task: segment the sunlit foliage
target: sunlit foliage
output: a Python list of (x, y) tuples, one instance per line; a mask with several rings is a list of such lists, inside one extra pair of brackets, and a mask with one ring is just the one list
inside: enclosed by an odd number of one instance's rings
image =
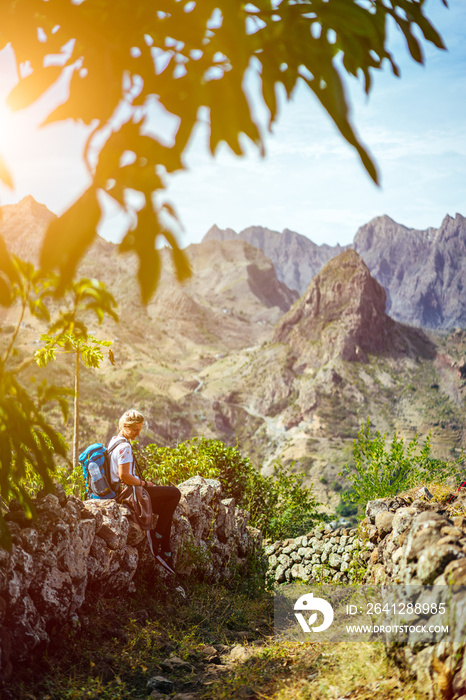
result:
[(259, 528), (264, 536), (276, 540), (280, 538), (298, 536), (306, 533), (318, 522), (325, 518), (319, 513), (319, 504), (315, 498), (311, 488), (303, 485), (303, 474), (294, 474), (291, 468), (287, 468), (279, 463), (274, 464), (272, 475), (265, 476), (235, 447), (225, 445), (221, 441), (202, 438), (194, 438), (171, 448), (151, 444), (138, 452), (139, 459), (147, 474), (154, 482), (163, 484), (178, 483), (196, 475), (220, 480), (225, 498), (233, 497), (237, 505), (245, 509), (250, 515), (249, 524)]
[[(81, 343), (87, 338), (86, 320), (90, 312), (100, 323), (106, 313), (116, 319), (115, 301), (103, 284), (94, 280), (83, 279), (64, 286), (58, 275), (36, 270), (33, 265), (9, 254), (4, 245), (0, 252), (0, 300), (3, 306), (11, 306), (17, 313), (16, 324), (0, 353), (0, 497), (6, 501), (15, 496), (24, 506), (28, 515), (34, 515), (34, 508), (28, 485), (32, 473), (48, 491), (53, 489), (51, 477), (55, 464), (55, 457), (66, 458), (66, 446), (61, 435), (53, 428), (44, 416), (43, 408), (57, 402), (66, 421), (68, 413), (68, 399), (73, 393), (70, 389), (49, 385), (45, 381), (26, 385), (20, 376), (34, 361), (34, 356), (19, 357), (15, 346), (26, 311), (47, 324), (48, 330), (47, 336), (49, 345), (45, 352), (53, 353), (53, 349), (74, 330)], [(10, 534), (0, 510), (0, 543), (9, 546)], [(62, 294), (58, 303), (55, 297), (59, 286)], [(44, 365), (44, 351), (37, 351)]]
[[(175, 269), (180, 280), (189, 275), (189, 266), (173, 235), (179, 228), (176, 212), (162, 197), (166, 175), (184, 168), (183, 155), (196, 125), (202, 120), (209, 125), (209, 151), (213, 154), (223, 141), (238, 155), (244, 154), (244, 136), (264, 152), (264, 135), (278, 117), (281, 97), (289, 100), (298, 84), (304, 84), (320, 103), (346, 140), (356, 150), (373, 181), (378, 181), (377, 169), (350, 122), (345, 82), (348, 75), (357, 77), (368, 94), (374, 73), (388, 63), (396, 76), (400, 72), (388, 45), (388, 32), (395, 27), (403, 33), (412, 60), (423, 63), (422, 40), (444, 49), (442, 39), (425, 15), (424, 0), (260, 0), (165, 0), (155, 3), (142, 0), (4, 0), (0, 10), (0, 49), (11, 42), (19, 69), (20, 80), (7, 99), (13, 109), (27, 108), (60, 79), (69, 84), (69, 96), (44, 119), (46, 124), (70, 118), (92, 127), (84, 155), (92, 180), (90, 187), (64, 214), (51, 223), (42, 251), (42, 267), (59, 269), (66, 280), (71, 279), (78, 262), (93, 239), (101, 214), (100, 196), (104, 193), (126, 211), (132, 209), (136, 224), (125, 236), (119, 249), (134, 252), (139, 258), (138, 276), (143, 299), (148, 302), (156, 287), (160, 271), (160, 258), (155, 242), (163, 236), (172, 248)], [(167, 114), (172, 116), (173, 132), (156, 137), (149, 124)], [(7, 184), (11, 179), (0, 161), (0, 175)], [(254, 108), (259, 102), (267, 107), (261, 112)], [(254, 72), (258, 80), (246, 79)]]
[(353, 447), (353, 465), (345, 468), (343, 473), (351, 484), (351, 488), (342, 495), (343, 502), (357, 504), (362, 514), (367, 502), (374, 499), (394, 496), (415, 486), (425, 486), (432, 482), (441, 483), (450, 478), (458, 479), (461, 474), (464, 463), (463, 453), (454, 461), (448, 462), (433, 457), (431, 453), (430, 435), (426, 437), (421, 445), (417, 433), (406, 445), (403, 438), (395, 433), (388, 446), (386, 445), (387, 435), (378, 431), (374, 432), (369, 419), (361, 426)]

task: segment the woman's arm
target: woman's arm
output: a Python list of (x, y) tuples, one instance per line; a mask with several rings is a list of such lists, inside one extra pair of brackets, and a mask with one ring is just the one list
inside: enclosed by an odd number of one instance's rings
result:
[(119, 476), (121, 481), (125, 484), (130, 485), (153, 486), (152, 482), (143, 480), (136, 476), (130, 473), (130, 468), (131, 462), (119, 464)]

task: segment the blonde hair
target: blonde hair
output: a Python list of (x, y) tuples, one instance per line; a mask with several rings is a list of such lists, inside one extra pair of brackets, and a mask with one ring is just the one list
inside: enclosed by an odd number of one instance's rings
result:
[(144, 422), (144, 416), (138, 411), (134, 409), (126, 410), (119, 420), (119, 428), (120, 430), (125, 427), (130, 427)]

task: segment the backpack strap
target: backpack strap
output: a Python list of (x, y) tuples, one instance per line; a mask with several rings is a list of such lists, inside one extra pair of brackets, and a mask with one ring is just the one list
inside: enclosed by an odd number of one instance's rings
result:
[(111, 448), (107, 448), (107, 451), (109, 455), (112, 453), (115, 448), (124, 442), (128, 442), (130, 444), (128, 440), (125, 438), (120, 438), (113, 444)]
[(124, 442), (128, 442), (130, 444), (128, 440), (124, 437), (115, 441), (115, 443), (109, 448), (107, 448), (108, 459), (106, 465), (106, 471), (108, 468), (108, 474), (106, 474), (108, 482), (114, 490), (121, 483), (119, 479), (117, 482), (112, 482), (111, 475), (110, 462), (110, 458), (111, 454), (118, 446)]
[(128, 442), (131, 448), (132, 456), (134, 461), (135, 471), (136, 475), (142, 480), (144, 480), (136, 456), (129, 440), (123, 437), (118, 440), (113, 444), (111, 448), (107, 448), (107, 452), (109, 456), (110, 456), (114, 449), (119, 445), (124, 442)]
[(144, 480), (141, 469), (135, 455), (134, 451), (132, 449), (132, 453), (135, 466), (135, 471), (137, 476), (142, 480)]

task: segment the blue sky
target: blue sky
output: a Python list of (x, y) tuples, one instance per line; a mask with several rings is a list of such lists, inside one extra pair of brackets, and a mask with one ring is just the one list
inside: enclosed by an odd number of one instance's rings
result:
[[(402, 73), (401, 79), (394, 78), (388, 70), (375, 77), (373, 89), (367, 100), (358, 81), (352, 80), (350, 86), (354, 124), (378, 164), (382, 185), (378, 189), (371, 181), (353, 150), (344, 142), (312, 96), (303, 89), (298, 90), (290, 103), (284, 104), (278, 122), (266, 140), (267, 157), (261, 158), (251, 145), (247, 158), (238, 159), (225, 148), (212, 160), (205, 148), (205, 131), (201, 126), (192, 140), (186, 161), (190, 171), (175, 175), (169, 183), (168, 197), (176, 207), (185, 227), (180, 243), (198, 242), (213, 224), (238, 231), (252, 225), (261, 225), (279, 231), (288, 228), (307, 236), (316, 243), (350, 243), (358, 228), (375, 216), (387, 214), (400, 223), (415, 228), (438, 227), (446, 214), (466, 213), (466, 3), (462, 0), (450, 0), (450, 10), (445, 9), (440, 0), (427, 0), (427, 12), (442, 35), (448, 48), (447, 53), (426, 47), (426, 66), (418, 66), (409, 58), (402, 39), (394, 34), (392, 42)], [(38, 130), (33, 127), (46, 114), (46, 102), (11, 118), (0, 108), (0, 150), (13, 171), (16, 187), (13, 194), (0, 187), (0, 204), (17, 201), (29, 193), (58, 214), (71, 204), (86, 186), (87, 175), (79, 155), (87, 132), (81, 127), (63, 124)], [(0, 58), (0, 104), (14, 82), (8, 56), (4, 51)], [(122, 222), (110, 212), (102, 232), (107, 237), (117, 241)]]

